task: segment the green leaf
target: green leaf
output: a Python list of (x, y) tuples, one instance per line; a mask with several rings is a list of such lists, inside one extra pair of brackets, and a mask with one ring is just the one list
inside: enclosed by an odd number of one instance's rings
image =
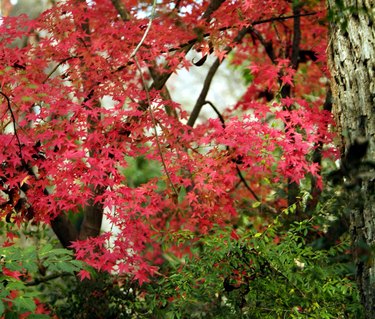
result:
[(260, 206), (261, 204), (261, 202), (257, 201), (252, 204), (252, 208), (256, 208)]
[(5, 309), (4, 303), (0, 300), (0, 316), (4, 313)]
[(10, 291), (13, 290), (21, 290), (25, 288), (25, 286), (23, 282), (19, 280), (16, 279), (15, 278), (13, 282), (12, 279), (9, 279), (8, 284), (6, 287), (6, 290)]
[(51, 317), (45, 314), (31, 314), (26, 318), (31, 319), (47, 319)]
[(72, 273), (78, 270), (79, 270), (79, 268), (70, 263), (62, 262), (60, 262), (56, 264), (57, 268), (65, 272)]
[(49, 252), (49, 254), (54, 255), (65, 255), (72, 256), (73, 254), (73, 252), (67, 249), (61, 248), (57, 248), (52, 250)]
[(78, 260), (71, 260), (70, 263), (76, 267), (80, 268), (84, 268), (84, 264), (85, 265), (82, 261)]
[(16, 299), (12, 300), (12, 302), (18, 309), (28, 311), (34, 312), (36, 308), (36, 306), (34, 300), (31, 298), (21, 296)]
[(49, 244), (47, 244), (40, 249), (39, 254), (41, 256), (42, 256), (47, 253), (51, 251), (53, 248), (53, 246), (52, 245), (48, 243)]
[(178, 203), (181, 203), (184, 199), (186, 195), (186, 188), (182, 186), (181, 187), (179, 191), (178, 198)]

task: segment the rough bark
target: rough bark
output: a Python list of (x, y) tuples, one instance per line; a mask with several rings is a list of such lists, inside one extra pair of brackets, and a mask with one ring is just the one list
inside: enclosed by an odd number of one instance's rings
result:
[[(343, 156), (354, 141), (359, 138), (366, 138), (369, 142), (369, 146), (365, 160), (374, 161), (375, 157), (375, 29), (374, 24), (375, 2), (371, 0), (344, 0), (340, 2), (333, 0), (327, 0), (329, 8), (333, 12), (330, 29), (330, 50), (329, 61), (332, 78), (332, 91), (334, 99), (333, 111), (342, 140), (342, 148)], [(356, 265), (356, 271), (357, 281), (365, 311), (366, 318), (375, 318), (375, 258), (374, 254), (375, 238), (375, 174), (368, 174), (350, 193), (351, 198), (350, 213), (354, 260)], [(339, 20), (335, 12), (340, 12), (344, 19)], [(368, 167), (369, 171), (374, 170)]]

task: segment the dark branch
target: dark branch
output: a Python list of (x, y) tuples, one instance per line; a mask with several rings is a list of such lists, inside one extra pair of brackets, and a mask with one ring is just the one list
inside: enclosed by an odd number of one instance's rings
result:
[(131, 17), (130, 14), (125, 7), (122, 1), (116, 0), (111, 0), (112, 3), (118, 13), (123, 21), (129, 21)]
[(301, 33), (300, 16), (301, 6), (298, 2), (298, 4), (293, 5), (294, 20), (293, 31), (293, 38), (292, 49), (291, 60), (292, 68), (296, 70), (298, 67), (299, 60), (299, 56), (301, 37)]
[(22, 147), (17, 131), (16, 125), (17, 125), (15, 116), (11, 107), (11, 103), (9, 98), (7, 95), (0, 91), (0, 95), (1, 95), (6, 99), (7, 103), (7, 107), (9, 112), (10, 112), (13, 124), (14, 134), (16, 138), (19, 150), (19, 154), (18, 155), (22, 162), (22, 163), (24, 162), (22, 154)]
[(69, 273), (63, 273), (59, 274), (53, 274), (43, 277), (39, 278), (35, 278), (35, 280), (28, 282), (25, 283), (25, 286), (35, 286), (39, 284), (47, 282), (51, 280), (63, 277), (70, 276), (74, 276), (73, 274)]
[(204, 104), (207, 104), (211, 106), (211, 107), (217, 115), (219, 119), (222, 124), (223, 129), (224, 128), (226, 127), (225, 125), (225, 121), (223, 117), (219, 111), (213, 103), (209, 101), (205, 101)]
[[(256, 193), (255, 193), (247, 182), (242, 173), (237, 163), (236, 164), (236, 170), (241, 182), (243, 183), (245, 187), (252, 195), (256, 201), (260, 202), (260, 200)], [(219, 111), (213, 103), (209, 101), (205, 101), (204, 105), (205, 104), (206, 104), (210, 105), (219, 118), (223, 128), (225, 128), (225, 121), (223, 117)], [(264, 203), (263, 202), (260, 206), (261, 209), (265, 208), (264, 209), (272, 213), (276, 213), (276, 210), (272, 207)], [(230, 150), (229, 146), (227, 146), (227, 150)], [(235, 189), (238, 186), (236, 185)]]
[(226, 0), (211, 0), (209, 5), (203, 15), (203, 19), (204, 19), (208, 22), (210, 21), (211, 17), (211, 16), (221, 5)]
[(299, 14), (295, 14), (288, 16), (282, 16), (270, 18), (269, 19), (259, 20), (252, 23), (253, 26), (266, 23), (278, 21), (282, 21), (290, 19), (293, 19), (297, 17), (311, 16), (317, 14), (317, 12), (307, 12), (309, 13)]
[(72, 249), (70, 247), (72, 243), (78, 239), (78, 232), (67, 216), (62, 212), (61, 214), (51, 221), (51, 226), (54, 232), (58, 238), (64, 248)]
[(219, 58), (218, 57), (210, 68), (205, 80), (204, 83), (203, 87), (194, 107), (192, 112), (188, 120), (187, 125), (193, 127), (198, 117), (201, 110), (201, 109), (205, 103), (208, 92), (214, 76), (219, 67), (221, 62)]
[[(211, 84), (214, 76), (220, 65), (223, 59), (221, 61), (218, 57), (210, 68), (205, 80), (203, 87), (194, 107), (192, 112), (188, 120), (187, 125), (193, 127), (198, 117), (203, 105), (205, 104), (206, 98)], [(242, 28), (234, 39), (234, 43), (239, 43), (245, 36), (249, 31), (251, 27)], [(224, 50), (227, 54), (232, 51), (232, 47), (227, 46)]]

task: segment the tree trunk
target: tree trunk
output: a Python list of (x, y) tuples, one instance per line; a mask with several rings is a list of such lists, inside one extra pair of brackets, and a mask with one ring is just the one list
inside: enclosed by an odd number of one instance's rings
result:
[[(347, 154), (348, 148), (359, 138), (365, 138), (370, 142), (365, 160), (374, 162), (375, 154), (375, 31), (374, 22), (375, 2), (371, 0), (345, 0), (341, 1), (327, 0), (332, 17), (330, 31), (330, 51), (329, 62), (332, 78), (332, 91), (334, 100), (333, 111), (342, 140), (342, 152)], [(353, 253), (356, 266), (356, 275), (366, 318), (375, 318), (375, 257), (374, 253), (375, 241), (375, 174), (369, 165), (367, 177), (363, 178), (352, 193), (353, 199), (350, 207), (351, 233), (353, 244)], [(360, 165), (364, 166), (363, 159)]]

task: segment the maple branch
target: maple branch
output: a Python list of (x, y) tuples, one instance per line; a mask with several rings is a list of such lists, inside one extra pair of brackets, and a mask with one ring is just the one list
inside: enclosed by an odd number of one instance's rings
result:
[(35, 286), (39, 284), (47, 282), (51, 280), (63, 277), (72, 276), (74, 275), (70, 273), (62, 273), (60, 274), (52, 274), (44, 277), (36, 278), (32, 281), (23, 283), (26, 285), (24, 286)]
[(301, 8), (301, 4), (298, 3), (293, 5), (293, 12), (295, 16), (294, 18), (293, 31), (293, 36), (292, 51), (291, 60), (292, 68), (296, 70), (298, 66), (299, 53), (300, 49), (301, 35), (300, 14)]
[[(298, 15), (294, 15), (285, 16), (281, 16), (269, 18), (268, 19), (258, 20), (250, 23), (251, 26), (254, 26), (271, 22), (288, 20), (294, 18)], [(179, 47), (170, 48), (167, 52), (171, 52), (179, 50), (183, 48), (188, 45), (194, 44), (200, 39), (197, 37), (177, 46)], [(219, 31), (223, 31), (230, 30), (238, 27), (236, 26), (225, 26), (227, 27), (222, 27), (217, 30)], [(300, 17), (316, 15), (318, 13), (316, 12), (306, 12), (308, 13), (299, 14), (298, 16)], [(206, 32), (199, 38), (205, 38), (210, 36), (211, 34), (210, 32)]]
[(11, 107), (11, 103), (9, 98), (6, 94), (1, 91), (0, 90), (0, 95), (1, 95), (6, 99), (7, 103), (7, 108), (11, 115), (14, 132), (14, 136), (16, 137), (17, 143), (19, 150), (19, 157), (23, 163), (22, 147), (18, 134), (16, 126), (16, 120), (15, 116)]
[(152, 10), (147, 27), (144, 33), (142, 38), (130, 56), (130, 59), (132, 59), (136, 54), (145, 41), (146, 37), (149, 32), (151, 28), (152, 23), (154, 18), (156, 5), (156, 0), (154, 0), (152, 6)]
[(241, 170), (239, 169), (238, 164), (236, 164), (236, 168), (238, 176), (239, 176), (241, 181), (244, 185), (245, 187), (252, 195), (259, 203), (260, 201), (260, 200), (256, 193), (250, 187), (242, 174)]
[(226, 0), (211, 0), (209, 5), (203, 15), (202, 18), (206, 20), (206, 22), (209, 22), (211, 18), (211, 16), (221, 5)]
[(48, 73), (46, 77), (42, 82), (42, 84), (45, 84), (46, 82), (61, 65), (72, 59), (77, 58), (82, 58), (79, 56), (70, 56), (72, 57), (68, 57), (57, 63), (57, 65), (52, 69), (50, 73)]
[[(250, 26), (248, 31), (254, 32), (254, 33), (264, 46), (268, 55), (269, 55), (274, 64), (276, 58), (273, 51), (272, 43), (266, 42), (258, 31), (251, 27)], [(298, 15), (290, 15), (288, 16), (282, 16), (265, 19), (252, 22), (251, 26), (277, 21), (281, 21), (295, 18)], [(189, 52), (192, 47), (197, 43), (198, 37), (179, 45), (178, 47), (168, 49), (168, 52), (172, 52), (180, 50), (185, 48), (185, 53)], [(163, 87), (172, 74), (171, 72), (163, 75), (158, 78), (158, 80), (154, 81), (150, 88), (150, 89), (154, 89), (159, 90)], [(307, 13), (299, 14), (300, 17), (315, 15), (318, 13), (316, 12), (309, 12)], [(218, 30), (220, 31), (225, 31), (233, 28), (232, 26), (230, 27), (223, 27)], [(208, 32), (203, 35), (204, 39), (212, 34)], [(115, 71), (122, 71), (126, 66), (122, 66)]]
[(149, 113), (153, 124), (153, 128), (155, 136), (156, 142), (163, 167), (167, 177), (175, 194), (178, 196), (178, 193), (171, 179), (166, 163), (159, 139), (158, 134), (156, 127), (156, 121), (152, 110), (151, 101), (148, 88), (145, 80), (143, 76), (142, 70), (138, 60), (136, 56), (135, 55), (134, 59), (136, 63), (145, 90), (146, 94), (147, 101)]
[[(197, 37), (190, 40), (175, 47), (169, 49), (165, 52), (172, 52), (180, 50), (185, 48), (185, 53), (189, 52), (192, 47), (196, 44), (199, 38)], [(167, 73), (157, 79), (154, 81), (149, 90), (153, 89), (160, 90), (165, 84), (169, 78), (173, 73)], [(281, 21), (291, 19), (296, 17), (296, 15), (292, 15), (288, 16), (283, 16), (275, 17), (267, 19), (255, 21), (251, 23), (251, 26), (277, 21)], [(255, 29), (251, 29), (251, 32), (254, 32), (266, 49), (268, 48), (272, 50), (272, 46), (267, 45), (269, 42), (264, 41), (259, 32)], [(128, 66), (134, 64), (130, 60), (126, 65), (122, 65), (111, 73), (119, 72), (123, 70)], [(218, 29), (218, 31), (224, 31), (232, 29), (237, 26), (227, 26)], [(298, 15), (301, 17), (315, 15), (318, 13), (316, 12), (310, 12)], [(208, 32), (202, 35), (203, 38), (209, 37), (212, 33)], [(165, 53), (164, 51), (161, 53)]]
[(123, 21), (129, 21), (131, 17), (129, 12), (125, 7), (122, 1), (116, 0), (111, 0), (112, 3), (115, 8)]
[(213, 103), (209, 101), (205, 101), (204, 104), (204, 105), (207, 104), (211, 106), (211, 107), (217, 115), (219, 119), (222, 124), (222, 126), (225, 130), (226, 125), (225, 127), (225, 121), (223, 117), (220, 112)]
[(72, 243), (73, 242), (78, 239), (78, 231), (66, 215), (62, 213), (56, 217), (50, 222), (52, 230), (53, 230), (63, 247), (69, 249), (73, 249), (70, 247)]
[(308, 12), (306, 13), (300, 13), (287, 16), (283, 16), (275, 17), (267, 19), (262, 20), (258, 20), (252, 23), (253, 27), (255, 25), (277, 21), (281, 21), (291, 19), (293, 19), (297, 17), (303, 17), (308, 16), (315, 15), (318, 13), (316, 12)]
[[(211, 0), (210, 4), (209, 5), (204, 13), (202, 17), (208, 22), (209, 21), (211, 16), (220, 6), (225, 0)], [(170, 72), (160, 77), (160, 78), (158, 82), (153, 82), (150, 88), (151, 89), (155, 89), (160, 90), (165, 84), (168, 80), (172, 74), (174, 72)], [(174, 51), (179, 50), (186, 48), (185, 49), (185, 54), (189, 52), (190, 50), (198, 40), (198, 38), (196, 38), (191, 40), (184, 44), (178, 46), (178, 48)], [(167, 52), (172, 52), (173, 50), (171, 49)]]
[[(236, 170), (241, 182), (243, 183), (245, 187), (252, 195), (256, 201), (261, 202), (257, 194), (255, 193), (247, 182), (242, 173), (237, 163), (236, 164)], [(222, 123), (222, 127), (225, 129), (226, 128), (225, 121), (223, 117), (219, 111), (213, 103), (209, 101), (205, 101), (204, 105), (205, 104), (206, 104), (210, 105), (219, 118), (220, 122)], [(260, 207), (263, 208), (272, 213), (276, 213), (276, 210), (272, 207), (265, 203), (261, 203)], [(227, 146), (227, 150), (231, 149), (229, 148), (231, 147)], [(236, 188), (238, 185), (237, 183)]]
[[(162, 74), (158, 79), (158, 80), (153, 82), (150, 87), (149, 90), (155, 89), (157, 90), (161, 90), (170, 77), (173, 73), (174, 72), (170, 72), (168, 73)], [(194, 42), (187, 45), (185, 45), (185, 54), (187, 54), (194, 45), (196, 43)]]
[(195, 122), (198, 117), (202, 107), (205, 104), (207, 95), (212, 81), (214, 76), (220, 65), (220, 60), (218, 57), (210, 68), (206, 77), (204, 83), (203, 87), (194, 107), (192, 112), (188, 120), (187, 125), (193, 127)]
[(148, 25), (141, 40), (129, 58), (133, 58), (136, 64), (138, 70), (140, 74), (141, 80), (145, 90), (148, 107), (149, 113), (152, 121), (156, 142), (161, 160), (163, 166), (167, 177), (175, 194), (178, 196), (178, 193), (173, 183), (167, 167), (163, 152), (161, 146), (156, 127), (157, 124), (153, 112), (151, 104), (151, 100), (148, 87), (145, 79), (143, 75), (142, 70), (136, 55), (138, 50), (142, 45), (151, 27), (154, 16), (156, 4), (156, 0), (153, 1), (152, 11), (151, 15), (149, 19)]
[[(221, 63), (225, 57), (221, 58), (223, 59), (217, 58), (213, 64), (210, 68), (205, 80), (203, 87), (194, 107), (192, 112), (188, 120), (187, 125), (193, 127), (206, 100), (207, 95), (212, 82), (213, 78)], [(234, 39), (234, 43), (239, 43), (244, 37), (251, 29), (251, 27), (245, 27), (240, 30), (238, 34)], [(227, 45), (224, 50), (227, 55), (233, 48)]]
[(251, 28), (251, 33), (253, 33), (263, 46), (268, 56), (273, 64), (276, 64), (276, 57), (274, 51), (273, 46), (271, 41), (266, 41), (263, 37), (260, 32), (253, 28)]

